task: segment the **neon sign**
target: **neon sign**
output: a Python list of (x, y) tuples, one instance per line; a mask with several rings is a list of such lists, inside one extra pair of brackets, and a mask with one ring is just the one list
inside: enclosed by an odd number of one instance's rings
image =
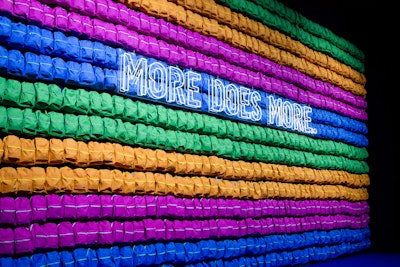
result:
[(252, 89), (223, 80), (207, 74), (203, 74), (187, 69), (183, 70), (160, 61), (130, 53), (125, 53), (120, 56), (119, 82), (118, 93), (176, 106), (184, 107), (236, 119), (283, 128), (309, 134), (316, 134), (318, 130), (310, 126), (312, 121), (310, 115), (313, 109), (306, 105), (302, 105), (261, 91)]

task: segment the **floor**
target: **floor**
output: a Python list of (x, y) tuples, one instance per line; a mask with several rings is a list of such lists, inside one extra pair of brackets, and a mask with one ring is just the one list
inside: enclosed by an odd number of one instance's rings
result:
[(307, 265), (309, 267), (400, 267), (400, 253), (375, 253), (370, 252), (366, 253), (362, 253), (349, 256), (345, 257), (338, 258), (330, 261), (318, 263)]

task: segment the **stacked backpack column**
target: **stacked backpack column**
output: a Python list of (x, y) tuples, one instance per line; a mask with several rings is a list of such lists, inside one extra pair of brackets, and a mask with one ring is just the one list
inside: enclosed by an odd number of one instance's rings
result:
[[(365, 96), (364, 54), (349, 42), (275, 1), (255, 0), (251, 1), (211, 0), (191, 1), (144, 0), (138, 1), (84, 0), (0, 0), (0, 266), (291, 266), (327, 260), (369, 249), (370, 245), (368, 193), (369, 180), (366, 100)], [(126, 85), (122, 81), (126, 73), (130, 79)], [(133, 63), (125, 71), (124, 62)]]

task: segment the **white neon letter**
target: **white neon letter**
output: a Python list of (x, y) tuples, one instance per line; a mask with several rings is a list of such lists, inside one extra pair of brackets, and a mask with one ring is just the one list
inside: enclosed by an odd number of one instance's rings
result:
[(185, 87), (187, 95), (187, 102), (186, 102), (188, 107), (196, 108), (200, 108), (202, 102), (199, 100), (194, 98), (194, 93), (198, 93), (200, 92), (200, 88), (194, 84), (196, 83), (194, 82), (202, 80), (201, 79), (201, 75), (199, 73), (191, 71), (189, 71), (185, 73), (186, 78)]
[(209, 93), (208, 91), (209, 106), (208, 108), (210, 112), (219, 112), (223, 111), (225, 102), (225, 89), (224, 85), (221, 80), (217, 79), (210, 79), (209, 82)]
[(168, 69), (169, 69), (168, 82), (168, 91), (167, 102), (172, 103), (172, 102), (176, 102), (181, 105), (185, 105), (185, 99), (183, 91), (184, 81), (184, 74), (182, 70), (178, 68), (173, 66), (169, 66)]
[(167, 93), (167, 87), (166, 80), (167, 72), (165, 68), (162, 64), (158, 62), (153, 62), (155, 63), (150, 64), (148, 70), (148, 75), (149, 79), (148, 86), (148, 93), (151, 98), (156, 99), (160, 99), (165, 97)]
[(237, 115), (239, 112), (239, 92), (237, 87), (233, 84), (230, 84), (226, 86), (226, 99), (225, 97), (226, 105), (226, 113), (231, 116)]

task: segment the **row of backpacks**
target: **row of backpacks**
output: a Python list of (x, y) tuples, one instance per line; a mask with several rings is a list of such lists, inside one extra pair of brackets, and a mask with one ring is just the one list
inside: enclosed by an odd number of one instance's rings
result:
[[(247, 237), (236, 239), (215, 240), (211, 239), (187, 242), (164, 242), (129, 245), (125, 246), (121, 245), (117, 246), (93, 248), (77, 248), (70, 250), (39, 252), (30, 256), (0, 257), (0, 266), (33, 266), (37, 267), (49, 265), (56, 266), (124, 266), (128, 267), (135, 266), (153, 266), (157, 264), (171, 263), (178, 264), (201, 261), (205, 264), (210, 260), (233, 259), (243, 256), (255, 256), (265, 254), (266, 261), (275, 264), (269, 266), (278, 266), (298, 262), (301, 256), (309, 260), (322, 260), (332, 255), (349, 253), (369, 247), (368, 240), (370, 233), (369, 227), (360, 229), (344, 229), (325, 231), (316, 231), (293, 234), (273, 235), (258, 237)], [(219, 265), (202, 265), (203, 266), (239, 266), (237, 265), (221, 265), (218, 260)], [(341, 250), (333, 246), (337, 244), (342, 244)], [(327, 247), (320, 247), (321, 242)]]
[(65, 194), (61, 195), (49, 193), (44, 195), (19, 196), (15, 197), (7, 196), (0, 198), (0, 211), (3, 215), (0, 219), (0, 225), (26, 226), (33, 223), (42, 223), (69, 220), (77, 221), (108, 219), (117, 220), (134, 220), (150, 218), (200, 219), (223, 218), (232, 218), (236, 219), (268, 217), (273, 216), (300, 216), (346, 214), (355, 216), (368, 213), (369, 209), (367, 201), (352, 202), (345, 200), (316, 200), (264, 199), (256, 200), (212, 198), (183, 198), (170, 195), (137, 195), (131, 196), (127, 195), (105, 194), (98, 195), (94, 194), (78, 195)]
[(190, 176), (174, 176), (167, 174), (148, 172), (128, 172), (115, 169), (77, 168), (73, 169), (65, 166), (60, 168), (54, 167), (43, 168), (37, 167), (28, 168), (24, 167), (4, 167), (0, 169), (1, 187), (1, 193), (5, 195), (47, 193), (64, 193), (83, 194), (92, 193), (132, 195), (139, 194), (172, 195), (180, 197), (200, 197), (252, 199), (281, 198), (296, 199), (339, 199), (353, 201), (363, 201), (368, 199), (368, 194), (366, 188), (352, 188), (347, 186), (337, 185), (297, 184), (267, 181), (259, 182), (239, 180), (233, 181), (217, 178)]

